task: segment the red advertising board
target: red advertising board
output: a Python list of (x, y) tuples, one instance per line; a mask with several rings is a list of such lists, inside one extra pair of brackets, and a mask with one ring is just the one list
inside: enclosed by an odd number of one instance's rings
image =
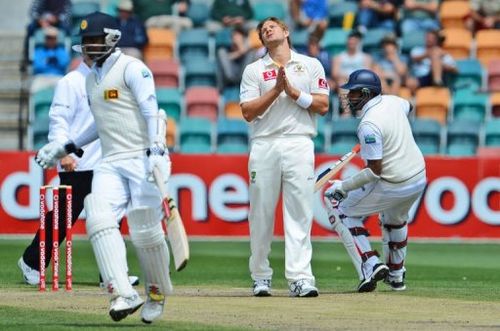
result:
[[(452, 158), (426, 157), (428, 185), (422, 198), (412, 211), (413, 218), (409, 228), (411, 238), (461, 238), (465, 239), (500, 238), (500, 156), (496, 158)], [(248, 236), (247, 216), (248, 212), (248, 189), (247, 156), (199, 155), (185, 155), (173, 154), (172, 158), (173, 164), (173, 172), (169, 185), (170, 194), (177, 200), (189, 236)], [(24, 152), (0, 152), (0, 234), (31, 234), (37, 229), (39, 186), (57, 179), (54, 169), (44, 173), (33, 160), (33, 154)], [(329, 230), (321, 196), (322, 192), (317, 192), (314, 198), (314, 216), (313, 235), (323, 237), (335, 235)], [(316, 159), (316, 170), (318, 174), (334, 161), (335, 157), (328, 155), (319, 155)], [(344, 168), (340, 176), (347, 176), (361, 168), (361, 160), (355, 159)], [(379, 236), (380, 232), (377, 218), (373, 216), (367, 220), (366, 225), (372, 235)], [(275, 235), (283, 235), (281, 203), (276, 211)], [(84, 233), (84, 222), (77, 222), (76, 233)]]

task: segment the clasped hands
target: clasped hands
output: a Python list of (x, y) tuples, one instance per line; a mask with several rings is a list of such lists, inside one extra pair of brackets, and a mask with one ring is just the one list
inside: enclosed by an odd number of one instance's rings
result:
[(276, 84), (274, 88), (280, 93), (283, 91), (291, 98), (295, 101), (299, 98), (300, 92), (300, 91), (292, 86), (289, 81), (286, 75), (285, 68), (282, 66), (280, 66), (277, 75), (276, 80)]

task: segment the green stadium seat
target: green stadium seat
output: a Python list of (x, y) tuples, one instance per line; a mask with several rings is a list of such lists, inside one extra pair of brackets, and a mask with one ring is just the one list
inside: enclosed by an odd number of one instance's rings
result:
[(326, 120), (324, 116), (317, 116), (317, 135), (313, 138), (314, 146), (314, 151), (317, 153), (321, 153), (325, 152), (326, 142), (325, 128), (325, 124)]
[(196, 118), (184, 117), (180, 123), (179, 127), (180, 151), (181, 153), (198, 154), (207, 154), (212, 152), (212, 123), (208, 119), (202, 118)]
[(362, 46), (363, 44), (363, 51), (373, 56), (381, 55), (383, 50), (381, 44), (382, 39), (389, 34), (393, 34), (392, 30), (388, 30), (383, 28), (374, 28), (372, 29), (368, 29), (366, 33), (363, 37)]
[(341, 1), (329, 6), (329, 27), (343, 27), (344, 19), (345, 15), (348, 13), (356, 14), (358, 10), (358, 6), (356, 2), (348, 1)]
[(474, 93), (469, 90), (458, 90), (453, 97), (453, 118), (456, 120), (465, 120), (477, 122), (483, 122), (484, 120), (489, 96), (486, 94), (480, 94)]
[(239, 104), (239, 87), (232, 86), (230, 87), (225, 87), (222, 92), (223, 97), (225, 102), (238, 102)]
[(232, 29), (230, 28), (223, 28), (215, 33), (214, 40), (215, 38), (215, 48), (218, 49), (222, 47), (223, 48), (230, 49), (230, 48), (232, 44)]
[(350, 117), (352, 118), (341, 118), (334, 120), (332, 124), (332, 128), (330, 136), (330, 144), (329, 153), (334, 154), (344, 154), (351, 150), (358, 142), (357, 132), (357, 128), (361, 119)]
[(479, 143), (479, 137), (480, 127), (479, 123), (472, 122), (464, 120), (458, 120), (452, 122), (448, 124), (447, 141), (447, 154), (453, 156), (474, 156)]
[(254, 2), (253, 6), (254, 15), (253, 19), (257, 21), (261, 21), (266, 18), (271, 17), (276, 17), (282, 20), (286, 19), (286, 11), (282, 1), (263, 0), (265, 1), (258, 1)]
[(210, 8), (209, 7), (207, 3), (196, 1), (197, 2), (192, 1), (190, 5), (188, 10), (187, 15), (192, 21), (195, 28), (204, 26), (209, 17)]
[(185, 88), (187, 89), (194, 86), (204, 86), (217, 87), (217, 79), (216, 64), (206, 58), (200, 57), (187, 62), (184, 65), (184, 80)]
[(209, 56), (209, 34), (207, 30), (203, 28), (192, 28), (194, 29), (185, 30), (181, 31), (177, 38), (178, 46), (178, 50), (180, 58), (183, 63), (189, 62), (193, 58), (203, 57), (206, 58)]
[(458, 73), (454, 75), (449, 76), (446, 80), (450, 82), (449, 85), (453, 90), (467, 89), (472, 90), (476, 90), (480, 89), (482, 85), (483, 75), (483, 69), (481, 63), (476, 59), (467, 59), (465, 60), (460, 60), (456, 61)]
[(345, 50), (346, 46), (347, 39), (349, 32), (348, 30), (344, 30), (340, 28), (330, 28), (326, 30), (326, 31), (321, 41), (321, 46), (329, 53), (330, 57), (334, 56)]
[(440, 124), (437, 120), (415, 118), (411, 124), (414, 138), (418, 146), (424, 155), (432, 155), (440, 153), (441, 139), (441, 131), (442, 129)]
[(417, 46), (424, 46), (425, 44), (425, 36), (426, 32), (423, 30), (416, 30), (409, 34), (407, 34), (403, 35), (401, 40), (402, 46), (401, 44), (401, 49), (404, 54), (409, 54), (412, 49), (413, 48)]
[(248, 126), (246, 122), (242, 120), (234, 119), (228, 119), (222, 118), (218, 120), (217, 127), (217, 152), (226, 154), (239, 153), (248, 153)]
[(500, 147), (500, 118), (494, 118), (496, 119), (492, 119), (486, 123), (485, 128), (485, 145), (489, 147)]
[(164, 109), (167, 114), (168, 118), (173, 118), (177, 124), (179, 123), (182, 113), (183, 108), (182, 103), (183, 96), (179, 90), (175, 88), (157, 88), (156, 92), (157, 94), (158, 107)]
[(36, 92), (32, 95), (33, 114), (35, 119), (36, 119), (38, 113), (40, 113), (44, 112), (48, 113), (49, 110), (51, 105), (54, 94), (54, 88), (50, 87), (52, 88), (47, 88), (40, 90)]
[(307, 53), (308, 48), (309, 32), (307, 29), (297, 29), (292, 32), (290, 36), (291, 40), (291, 42), (296, 51), (300, 53)]

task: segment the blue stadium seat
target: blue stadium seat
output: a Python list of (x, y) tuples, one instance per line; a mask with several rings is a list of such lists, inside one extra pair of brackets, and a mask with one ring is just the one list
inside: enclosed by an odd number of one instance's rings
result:
[(179, 123), (182, 113), (183, 108), (182, 103), (183, 96), (179, 90), (175, 88), (157, 88), (156, 92), (157, 96), (158, 106), (166, 111), (168, 118), (173, 118), (177, 124)]
[(481, 63), (476, 59), (468, 59), (464, 60), (457, 60), (457, 67), (458, 73), (452, 76), (449, 76), (450, 86), (453, 90), (467, 89), (472, 90), (477, 90), (482, 87), (483, 73), (483, 69)]
[(266, 18), (271, 17), (276, 17), (282, 20), (286, 19), (286, 11), (282, 1), (265, 0), (263, 1), (255, 1), (252, 7), (253, 7), (254, 15), (253, 20), (260, 21)]
[(475, 93), (469, 90), (458, 90), (453, 97), (453, 118), (456, 120), (467, 120), (477, 122), (483, 122), (485, 117), (486, 109), (487, 108), (489, 95), (485, 94), (481, 94)]
[(341, 1), (329, 6), (329, 27), (343, 27), (344, 19), (346, 13), (352, 13), (352, 16), (356, 14), (358, 10), (358, 6), (356, 2), (350, 1)]
[(347, 39), (349, 31), (338, 28), (330, 28), (326, 30), (326, 31), (324, 36), (321, 41), (321, 46), (329, 53), (330, 57), (334, 56), (341, 52), (345, 50), (346, 46)]
[(333, 121), (332, 125), (331, 136), (331, 144), (329, 149), (329, 153), (339, 155), (344, 154), (351, 150), (353, 146), (358, 143), (357, 130), (360, 120), (356, 118), (340, 118)]
[(296, 51), (300, 53), (306, 54), (308, 49), (308, 45), (309, 33), (307, 29), (297, 29), (292, 32), (290, 38), (291, 38), (291, 42)]
[(203, 57), (207, 58), (209, 55), (209, 34), (207, 30), (203, 28), (195, 28), (193, 29), (181, 31), (177, 38), (179, 55), (182, 62), (185, 63), (189, 60), (195, 57)]
[(210, 8), (209, 7), (207, 3), (197, 1), (193, 1), (190, 5), (188, 10), (187, 15), (192, 21), (194, 27), (203, 27), (208, 19), (209, 17)]
[(401, 49), (404, 54), (409, 54), (412, 49), (413, 48), (417, 46), (424, 46), (425, 44), (425, 36), (426, 32), (423, 30), (416, 30), (409, 34), (406, 34), (402, 36), (402, 42)]
[(368, 29), (366, 33), (363, 37), (362, 43), (363, 47), (363, 51), (373, 56), (377, 56), (381, 55), (383, 50), (381, 43), (382, 39), (389, 34), (393, 33), (393, 31), (382, 28), (374, 28), (372, 29)]
[(485, 128), (485, 145), (489, 147), (500, 147), (500, 118), (494, 118), (496, 119), (492, 119), (486, 123)]
[(458, 120), (452, 122), (448, 124), (447, 141), (447, 154), (453, 156), (472, 156), (476, 154), (476, 150), (478, 146), (479, 142), (479, 137), (480, 127), (479, 123), (472, 122), (464, 120)]
[(220, 118), (217, 123), (217, 152), (226, 154), (233, 153), (248, 153), (248, 126), (246, 122), (242, 120), (234, 119), (230, 119)]
[(425, 119), (415, 118), (411, 123), (413, 135), (418, 146), (424, 155), (431, 155), (440, 153), (441, 140), (441, 126), (439, 122), (431, 119)]
[(222, 96), (223, 96), (225, 102), (238, 102), (239, 104), (239, 87), (233, 87), (225, 87), (222, 92)]
[(314, 146), (314, 151), (317, 153), (321, 153), (325, 152), (326, 141), (325, 128), (325, 124), (326, 120), (324, 116), (317, 116), (317, 135), (313, 138)]
[(214, 37), (215, 39), (215, 45), (216, 49), (218, 49), (222, 47), (227, 49), (231, 49), (230, 48), (232, 44), (232, 29), (228, 28), (224, 28), (216, 32)]
[(180, 151), (181, 153), (200, 154), (207, 154), (212, 152), (212, 123), (208, 120), (204, 118), (196, 118), (184, 117), (180, 123), (179, 127)]
[(204, 86), (217, 87), (217, 79), (216, 64), (206, 58), (202, 57), (197, 58), (187, 62), (184, 65), (184, 83), (186, 89), (195, 86)]

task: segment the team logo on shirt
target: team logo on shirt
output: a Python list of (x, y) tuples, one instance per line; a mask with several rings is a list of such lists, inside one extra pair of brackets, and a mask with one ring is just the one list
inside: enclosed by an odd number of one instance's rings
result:
[(303, 65), (299, 63), (300, 64), (295, 65), (293, 69), (294, 71), (295, 72), (300, 73), (305, 71), (305, 69)]
[(144, 69), (143, 68), (142, 73), (143, 78), (146, 78), (151, 77), (151, 76), (148, 70)]
[(104, 99), (107, 100), (114, 99), (118, 99), (119, 95), (118, 90), (116, 89), (111, 89), (109, 90), (105, 90), (104, 93)]
[(83, 30), (87, 29), (88, 25), (88, 24), (87, 20), (83, 19), (85, 20), (82, 20), (80, 25), (80, 29)]
[(318, 86), (319, 88), (328, 89), (328, 85), (327, 80), (323, 78), (319, 78), (318, 82)]
[(251, 183), (255, 183), (256, 177), (256, 171), (251, 171), (250, 176)]
[(369, 135), (365, 135), (364, 138), (366, 144), (371, 144), (376, 143), (376, 139), (374, 135), (372, 134), (367, 134)]
[(263, 73), (263, 77), (264, 81), (266, 81), (276, 79), (277, 75), (277, 72), (274, 68), (273, 70), (265, 71)]

